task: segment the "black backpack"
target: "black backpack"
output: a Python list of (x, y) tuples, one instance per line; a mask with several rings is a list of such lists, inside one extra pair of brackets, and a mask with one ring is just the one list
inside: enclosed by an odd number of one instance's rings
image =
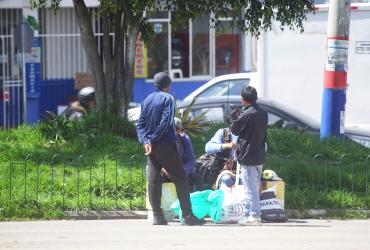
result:
[(213, 154), (209, 155), (210, 154), (203, 154), (196, 162), (195, 169), (196, 173), (202, 176), (203, 182), (205, 186), (209, 188), (213, 186), (215, 183), (220, 172), (222, 171), (227, 159), (228, 158), (225, 158), (219, 157)]
[[(218, 154), (203, 154), (196, 162), (195, 168), (195, 172), (201, 176), (202, 176), (204, 185), (207, 187), (212, 187), (216, 181), (218, 176), (224, 168), (224, 166), (231, 160), (227, 157), (230, 155), (230, 150), (225, 150)], [(223, 139), (224, 143), (229, 143), (231, 140), (231, 135), (228, 128), (223, 129)]]

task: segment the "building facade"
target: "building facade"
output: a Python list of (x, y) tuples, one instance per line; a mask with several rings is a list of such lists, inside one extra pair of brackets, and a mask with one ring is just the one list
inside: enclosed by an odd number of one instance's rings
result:
[[(0, 4), (0, 12), (1, 42), (0, 51), (4, 58), (0, 63), (0, 70), (5, 69), (0, 75), (1, 82), (7, 82), (1, 88), (5, 94), (9, 93), (11, 101), (3, 100), (2, 107), (3, 114), (7, 114), (8, 120), (12, 111), (6, 111), (12, 106), (17, 106), (18, 120), (22, 120), (22, 111), (30, 108), (20, 102), (25, 102), (30, 93), (25, 93), (22, 97), (23, 89), (15, 90), (9, 82), (14, 80), (21, 81), (23, 72), (21, 53), (15, 44), (17, 39), (15, 33), (18, 24), (32, 16), (38, 27), (34, 31), (34, 39), (33, 54), (25, 56), (28, 58), (32, 57), (37, 66), (32, 68), (33, 83), (37, 85), (38, 93), (33, 93), (33, 97), (38, 103), (38, 110), (28, 110), (27, 112), (42, 114), (47, 110), (57, 112), (57, 106), (66, 105), (76, 96), (75, 82), (77, 73), (89, 73), (88, 65), (80, 37), (77, 22), (71, 1), (62, 0), (60, 9), (55, 13), (53, 9), (31, 10), (27, 0), (2, 1)], [(154, 32), (152, 41), (137, 51), (135, 79), (132, 102), (141, 102), (153, 89), (152, 79), (155, 73), (161, 71), (169, 73), (173, 80), (172, 94), (178, 99), (182, 99), (204, 83), (216, 76), (224, 74), (250, 71), (254, 70), (252, 50), (253, 43), (250, 37), (231, 26), (231, 18), (222, 19), (220, 27), (210, 28), (209, 19), (205, 17), (198, 18), (181, 27), (171, 26), (172, 17), (170, 12), (146, 13)], [(99, 1), (86, 1), (92, 13), (92, 22), (98, 45), (101, 46), (101, 36), (100, 21), (95, 11)], [(38, 119), (39, 115), (32, 115), (31, 122)], [(14, 92), (19, 92), (18, 97), (14, 96)], [(9, 105), (12, 100), (15, 104)], [(142, 44), (138, 39), (138, 45)]]
[[(209, 28), (209, 18), (203, 17), (192, 20), (182, 27), (170, 25), (173, 18), (170, 12), (146, 13), (154, 32), (154, 38), (145, 47), (139, 39), (136, 53), (135, 80), (132, 101), (140, 103), (153, 89), (153, 77), (156, 72), (163, 71), (168, 72), (173, 79), (172, 94), (180, 100), (209, 80), (220, 75), (239, 72), (258, 71), (262, 96), (280, 100), (296, 107), (312, 116), (319, 118), (321, 102), (327, 17), (327, 1), (317, 1), (317, 15), (309, 15), (304, 34), (294, 31), (280, 31), (277, 26), (258, 41), (230, 25), (231, 18), (222, 19), (219, 28)], [(90, 74), (71, 0), (62, 0), (60, 9), (56, 12), (50, 9), (40, 10), (30, 10), (29, 0), (0, 0), (0, 127), (13, 127), (24, 121), (31, 123), (37, 121), (47, 110), (58, 112), (58, 106), (63, 106), (75, 99), (77, 91), (75, 84), (77, 74)], [(353, 97), (365, 83), (361, 81), (363, 75), (370, 71), (364, 68), (369, 62), (365, 54), (356, 54), (357, 58), (361, 58), (353, 73), (349, 72), (350, 84), (358, 87), (349, 90), (349, 95), (356, 105), (348, 107), (354, 120), (361, 116), (356, 110), (368, 111), (367, 106)], [(367, 23), (369, 1), (358, 1), (353, 1), (355, 7), (354, 11), (358, 11), (351, 27), (351, 34), (361, 34), (356, 42), (370, 42), (366, 29), (360, 29), (361, 23)], [(18, 44), (17, 27), (23, 21), (31, 22), (34, 35), (31, 53), (21, 53)], [(99, 0), (84, 0), (92, 13), (92, 21), (98, 47), (101, 47), (101, 25), (95, 10), (99, 4)], [(299, 89), (311, 94), (310, 97), (299, 95)], [(283, 93), (281, 89), (289, 89)], [(366, 43), (360, 43), (366, 47)]]

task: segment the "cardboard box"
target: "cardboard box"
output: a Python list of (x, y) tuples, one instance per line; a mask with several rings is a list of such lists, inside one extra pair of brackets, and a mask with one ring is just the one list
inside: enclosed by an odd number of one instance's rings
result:
[(263, 181), (261, 182), (262, 188), (263, 191), (267, 189), (271, 188), (275, 186), (276, 192), (275, 191), (276, 198), (280, 204), (282, 208), (283, 209), (284, 209), (285, 199), (285, 182), (281, 180), (277, 181)]
[[(167, 221), (174, 221), (176, 215), (172, 212), (171, 207), (172, 203), (177, 200), (177, 196), (176, 189), (174, 183), (170, 182), (166, 183), (162, 183), (162, 187), (161, 206), (165, 217)], [(148, 210), (148, 219), (151, 220), (153, 219), (153, 215), (151, 206), (149, 202), (149, 198), (147, 194), (146, 202), (146, 206)], [(148, 190), (147, 193), (148, 195)]]
[(92, 77), (90, 73), (76, 73), (75, 76), (75, 81), (74, 88), (78, 90), (83, 89), (81, 88), (93, 86), (92, 83)]

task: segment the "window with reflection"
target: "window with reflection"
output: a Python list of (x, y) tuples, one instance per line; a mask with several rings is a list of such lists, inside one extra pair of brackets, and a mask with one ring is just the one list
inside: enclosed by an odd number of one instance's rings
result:
[(250, 79), (241, 79), (239, 80), (234, 80), (224, 81), (216, 84), (210, 87), (200, 94), (199, 95), (198, 97), (206, 97), (219, 96), (236, 95), (240, 95), (242, 90), (244, 86), (248, 86), (250, 81)]
[(153, 78), (156, 73), (161, 71), (168, 72), (168, 22), (152, 22), (151, 25), (153, 26), (154, 34), (151, 42), (147, 43), (148, 49), (148, 78)]
[(208, 121), (217, 122), (224, 122), (224, 108), (222, 107), (204, 107), (206, 108), (193, 109), (191, 113), (192, 117), (195, 117), (200, 115), (205, 112), (207, 113), (204, 115), (204, 119)]
[[(180, 25), (175, 23), (172, 27), (171, 42), (171, 68), (173, 71), (173, 76), (176, 78), (189, 77), (189, 23)], [(176, 23), (176, 21), (174, 18), (173, 22)]]
[(210, 75), (210, 43), (209, 36), (210, 38), (209, 20), (206, 16), (201, 18), (196, 18), (192, 23), (193, 38), (192, 36), (192, 59), (193, 63), (192, 68), (192, 75), (197, 76)]
[(216, 49), (216, 59), (215, 63), (216, 71), (216, 76), (233, 73), (239, 72), (239, 30), (237, 27), (233, 27), (231, 21), (221, 21), (220, 25), (216, 28), (216, 45), (215, 43)]

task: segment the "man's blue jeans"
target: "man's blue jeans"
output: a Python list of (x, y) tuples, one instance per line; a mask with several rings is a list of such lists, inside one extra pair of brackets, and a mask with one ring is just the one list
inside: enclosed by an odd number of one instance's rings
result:
[(245, 189), (246, 195), (246, 211), (245, 215), (248, 216), (260, 216), (261, 214), (260, 200), (259, 191), (259, 184), (263, 166), (264, 165), (250, 166), (241, 165), (241, 178)]

